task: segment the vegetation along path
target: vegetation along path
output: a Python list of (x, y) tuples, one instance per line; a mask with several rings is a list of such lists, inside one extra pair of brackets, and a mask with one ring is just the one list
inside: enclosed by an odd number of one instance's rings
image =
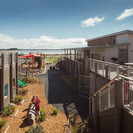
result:
[[(52, 111), (53, 107), (50, 103), (49, 105), (48, 102), (45, 97), (44, 93), (44, 89), (43, 84), (39, 82), (40, 83), (30, 84), (27, 86), (28, 90), (28, 94), (23, 97), (24, 101), (25, 100), (22, 105), (16, 105), (16, 108), (14, 112), (11, 116), (6, 117), (7, 125), (9, 125), (10, 126), (7, 132), (8, 133), (23, 133), (27, 130), (29, 129), (30, 125), (29, 126), (25, 120), (27, 113), (28, 108), (30, 103), (30, 101), (33, 95), (38, 96), (41, 101), (40, 105), (42, 109), (43, 107), (47, 113), (46, 116), (46, 121), (41, 122), (40, 124), (43, 126), (45, 133), (62, 133), (63, 131), (64, 126), (67, 122), (67, 119), (65, 115), (61, 112), (59, 112), (56, 116), (52, 114)], [(15, 116), (15, 114), (17, 110), (17, 114)]]

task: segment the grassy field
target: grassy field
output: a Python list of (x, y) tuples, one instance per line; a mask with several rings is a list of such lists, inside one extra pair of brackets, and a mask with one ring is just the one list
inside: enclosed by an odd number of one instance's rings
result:
[(53, 62), (57, 62), (57, 59), (60, 57), (45, 57), (45, 60)]

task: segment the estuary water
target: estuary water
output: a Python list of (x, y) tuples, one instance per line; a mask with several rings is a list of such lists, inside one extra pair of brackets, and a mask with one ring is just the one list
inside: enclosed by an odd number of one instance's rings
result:
[(18, 54), (24, 54), (35, 53), (35, 54), (39, 52), (39, 53), (48, 54), (64, 54), (64, 50), (52, 50), (54, 49), (50, 50), (46, 50), (48, 49), (43, 50), (39, 50), (35, 49), (36, 50), (18, 50)]

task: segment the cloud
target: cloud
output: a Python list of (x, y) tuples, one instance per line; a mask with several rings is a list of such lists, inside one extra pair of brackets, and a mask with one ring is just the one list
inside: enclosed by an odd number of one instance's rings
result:
[(121, 13), (120, 16), (117, 17), (116, 20), (122, 20), (128, 17), (133, 16), (133, 8), (129, 9), (123, 10), (125, 11)]
[(12, 48), (16, 47), (21, 49), (22, 48), (26, 49), (31, 48), (38, 49), (36, 48), (43, 49), (53, 49), (68, 48), (79, 47), (83, 47), (87, 46), (86, 42), (84, 41), (87, 39), (83, 38), (72, 38), (60, 39), (48, 36), (43, 35), (38, 38), (32, 38), (26, 39), (28, 38), (18, 39), (8, 36), (4, 35), (5, 34), (0, 34), (0, 48)]
[(104, 17), (100, 17), (102, 18), (95, 16), (97, 17), (91, 18), (89, 18), (85, 20), (81, 21), (81, 24), (83, 27), (94, 26), (98, 23), (102, 22), (104, 19)]

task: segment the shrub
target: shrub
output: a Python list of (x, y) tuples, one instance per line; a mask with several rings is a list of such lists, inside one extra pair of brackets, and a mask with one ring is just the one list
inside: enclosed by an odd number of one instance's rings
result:
[(14, 98), (13, 102), (16, 104), (21, 103), (19, 102), (23, 99), (22, 98), (20, 95), (16, 95)]
[(19, 95), (27, 95), (25, 94), (29, 91), (25, 88), (20, 88), (19, 91)]
[(27, 82), (28, 81), (28, 77), (23, 77), (20, 79), (24, 82)]
[(57, 108), (53, 108), (52, 111), (54, 115), (57, 115), (59, 111), (59, 109)]
[(41, 108), (40, 111), (40, 113), (38, 117), (38, 121), (41, 122), (45, 120), (46, 120), (46, 113), (44, 108)]
[(0, 129), (5, 126), (6, 122), (5, 120), (0, 120)]
[(38, 78), (32, 77), (34, 78), (30, 77), (28, 80), (29, 83), (34, 83), (38, 81)]
[[(74, 127), (73, 126), (72, 133), (84, 133), (83, 129), (82, 128)], [(87, 133), (86, 131), (85, 133)]]
[(14, 112), (15, 108), (15, 106), (8, 105), (7, 108), (6, 106), (2, 112), (2, 115), (7, 116), (8, 116)]
[(26, 133), (44, 133), (43, 127), (40, 125), (35, 125), (37, 126), (32, 126), (28, 129), (29, 130), (24, 132)]
[(30, 83), (34, 83), (38, 81), (38, 78), (32, 77), (22, 77), (22, 81), (25, 82)]

